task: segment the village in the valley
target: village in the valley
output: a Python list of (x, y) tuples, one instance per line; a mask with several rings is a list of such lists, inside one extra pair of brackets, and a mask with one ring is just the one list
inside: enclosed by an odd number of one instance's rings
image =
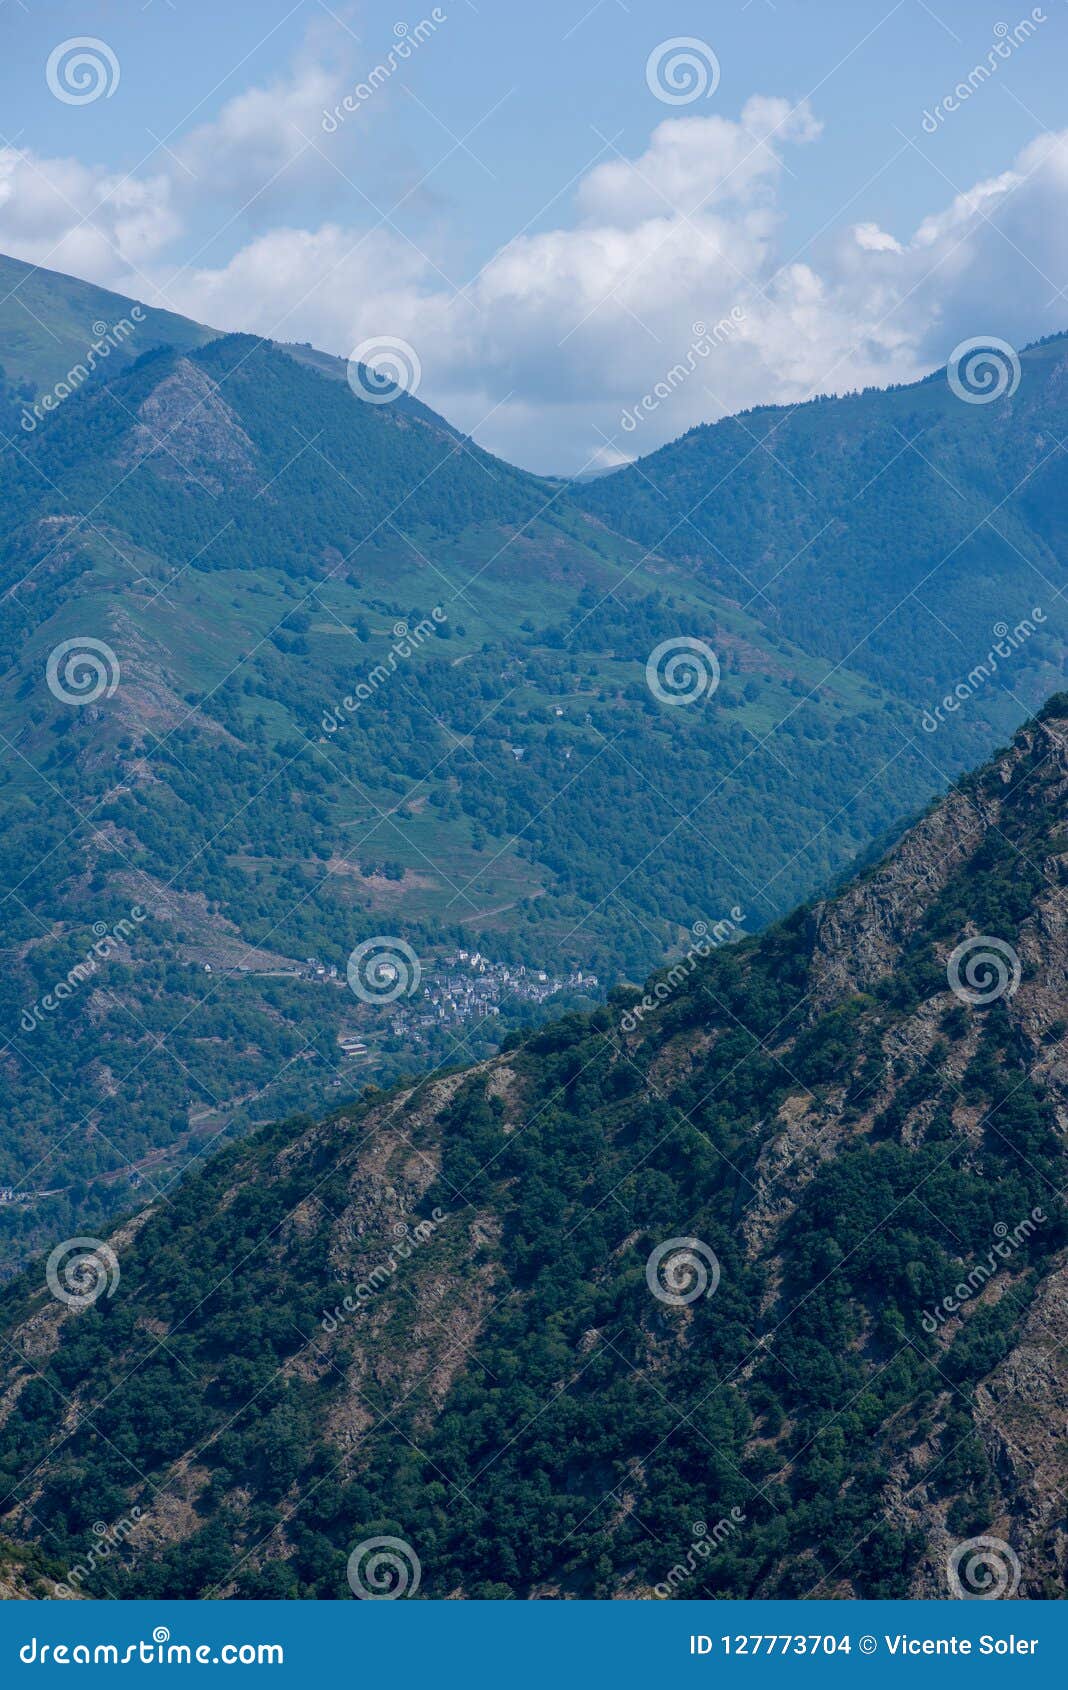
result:
[(497, 963), (477, 951), (460, 949), (424, 966), (419, 987), (410, 999), (401, 999), (354, 1018), (352, 1026), (339, 1031), (338, 1044), (346, 1056), (357, 1059), (370, 1056), (367, 1040), (375, 1019), (386, 1024), (392, 1037), (423, 1043), (434, 1029), (456, 1027), (466, 1022), (500, 1016), (504, 1009), (522, 1003), (539, 1004), (565, 990), (594, 993), (598, 986), (597, 975), (577, 969), (560, 976), (514, 963)]

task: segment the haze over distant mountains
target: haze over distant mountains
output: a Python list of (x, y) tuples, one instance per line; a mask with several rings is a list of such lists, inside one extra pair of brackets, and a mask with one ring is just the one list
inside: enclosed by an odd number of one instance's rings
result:
[[(331, 356), (213, 331), (147, 308), (88, 379), (68, 380), (92, 339), (132, 315), (134, 301), (3, 259), (0, 337), (4, 408), (0, 819), (7, 863), (0, 1040), (10, 1103), (0, 1154), (5, 1259), (10, 1265), (38, 1240), (91, 1227), (166, 1184), (218, 1137), (428, 1065), (487, 1057), (507, 1030), (547, 1011), (511, 985), (499, 993), (499, 1017), (456, 1015), (433, 999), (460, 949), (564, 983), (549, 1009), (590, 1002), (577, 975), (634, 980), (720, 920), (751, 933), (833, 879), (1020, 722), (1063, 676), (1066, 513), (1059, 447), (1067, 432), (1068, 341), (1060, 336), (1023, 353), (1018, 387), (989, 404), (964, 403), (941, 375), (910, 388), (751, 414), (699, 430), (611, 477), (575, 486), (533, 477), (486, 454), (414, 398), (362, 403)], [(344, 984), (349, 954), (376, 935), (398, 936), (416, 955), (425, 984), (390, 1008), (363, 1003)], [(89, 639), (104, 674), (90, 701), (49, 684), (49, 655)], [(698, 696), (679, 704), (651, 656), (677, 641), (705, 671)], [(104, 930), (108, 954), (57, 999)], [(38, 419), (32, 407), (59, 384), (66, 390)], [(947, 693), (957, 707), (923, 725)]]

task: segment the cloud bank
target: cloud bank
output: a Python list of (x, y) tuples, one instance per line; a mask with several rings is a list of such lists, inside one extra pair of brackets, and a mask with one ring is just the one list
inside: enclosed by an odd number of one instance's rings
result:
[[(389, 206), (375, 207), (351, 175), (367, 130), (354, 122), (332, 134), (321, 121), (348, 86), (343, 72), (308, 55), (282, 81), (244, 91), (129, 177), (70, 158), (47, 158), (13, 146), (0, 149), (0, 249), (226, 328), (311, 342), (344, 355), (368, 337), (402, 337), (417, 349), (423, 372), (422, 397), (499, 454), (536, 469), (575, 472), (641, 455), (696, 424), (751, 405), (914, 379), (940, 363), (962, 337), (993, 333), (1018, 345), (1068, 324), (1068, 131), (1040, 136), (994, 178), (974, 184), (906, 235), (864, 220), (825, 235), (800, 254), (785, 249), (782, 216), (783, 174), (818, 168), (821, 123), (808, 104), (755, 94), (737, 115), (675, 115), (656, 125), (643, 152), (630, 159), (609, 148), (575, 185), (568, 216), (558, 227), (518, 233), (470, 280), (456, 276), (455, 240), (433, 228), (414, 238)], [(410, 207), (419, 203), (418, 181), (403, 196)]]

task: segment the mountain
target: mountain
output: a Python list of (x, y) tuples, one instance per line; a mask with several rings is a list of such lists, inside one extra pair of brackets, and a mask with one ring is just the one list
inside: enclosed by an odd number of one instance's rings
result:
[[(6, 387), (24, 432), (34, 432), (23, 418), (38, 424), (46, 419), (32, 408), (52, 388), (52, 400), (64, 400), (83, 386), (129, 365), (149, 351), (166, 348), (180, 353), (193, 351), (221, 337), (220, 332), (173, 312), (151, 306), (84, 281), (0, 254), (0, 343), (5, 361), (0, 367), (0, 396)], [(270, 343), (295, 361), (332, 380), (347, 382), (349, 365), (345, 359), (319, 351), (307, 343)], [(411, 417), (419, 416), (457, 439), (457, 433), (447, 422), (405, 393), (396, 399), (401, 410)], [(59, 406), (49, 403), (48, 416)]]
[(63, 1567), (34, 1546), (17, 1545), (0, 1539), (0, 1600), (34, 1600), (77, 1599), (80, 1593), (63, 1585)]
[(94, 360), (100, 369), (126, 365), (150, 349), (165, 345), (189, 351), (210, 341), (217, 332), (170, 311), (150, 307), (100, 287), (0, 254), (0, 394), (6, 382), (28, 406), (57, 383), (80, 384), (87, 376), (72, 373), (85, 366), (90, 347), (99, 346)]
[[(1057, 696), (992, 763), (958, 783), (881, 860), (838, 892), (747, 938), (712, 928), (646, 986), (512, 1039), (496, 1058), (378, 1093), (319, 1121), (300, 1116), (223, 1149), (87, 1256), (71, 1240), (0, 1293), (2, 1529), (74, 1567), (83, 1595), (346, 1597), (360, 1585), (442, 1597), (943, 1597), (987, 1579), (1031, 1599), (1063, 1591), (1068, 1238), (1062, 1196), (1068, 1103), (1068, 695)], [(85, 1567), (88, 1550), (104, 1536), (119, 1547)]]
[[(917, 384), (786, 407), (766, 407), (699, 428), (626, 468), (575, 490), (575, 498), (590, 513), (748, 606), (767, 625), (834, 666), (841, 663), (914, 704), (919, 721), (956, 685), (963, 685), (969, 713), (978, 693), (1017, 691), (1024, 651), (1003, 638), (1038, 612), (1062, 632), (1065, 489), (1063, 429), (1068, 393), (1068, 338), (1062, 333), (1016, 354), (999, 342), (986, 358), (973, 352)], [(951, 769), (962, 743), (943, 761), (944, 730), (930, 740), (931, 756)], [(983, 663), (989, 671), (976, 682), (969, 677)]]
[[(173, 1182), (210, 1145), (262, 1122), (436, 1065), (488, 1058), (511, 1029), (600, 1000), (606, 988), (685, 951), (695, 926), (730, 919), (751, 933), (845, 871), (944, 784), (963, 756), (989, 751), (1059, 681), (1065, 632), (1056, 605), (1012, 655), (1010, 693), (995, 678), (933, 738), (923, 732), (902, 663), (892, 686), (795, 644), (759, 604), (746, 608), (702, 569), (615, 531), (562, 483), (531, 477), (484, 452), (412, 396), (363, 403), (325, 353), (148, 319), (170, 342), (107, 358), (26, 430), (17, 394), (0, 459), (0, 810), (6, 885), (0, 905), (0, 1055), (7, 1099), (0, 1141), (0, 1271), (55, 1238), (89, 1231)], [(23, 268), (18, 294), (59, 324), (61, 347), (39, 379), (63, 382), (74, 334), (100, 309), (97, 289)], [(410, 992), (383, 1005), (347, 989), (347, 960), (377, 939), (405, 963)], [(26, 364), (0, 341), (0, 361), (15, 374)]]

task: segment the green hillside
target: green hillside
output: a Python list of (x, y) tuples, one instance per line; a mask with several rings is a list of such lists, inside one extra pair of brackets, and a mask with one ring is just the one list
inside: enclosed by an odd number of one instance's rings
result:
[[(25, 388), (30, 398), (37, 398), (85, 360), (88, 348), (96, 341), (106, 342), (108, 350), (100, 359), (101, 367), (128, 363), (154, 346), (168, 345), (187, 351), (207, 343), (217, 332), (169, 311), (139, 304), (140, 320), (131, 316), (134, 300), (93, 285), (0, 253), (0, 365), (10, 385)], [(111, 332), (124, 322), (130, 326), (111, 341)]]
[[(620, 980), (637, 979), (720, 920), (751, 934), (845, 872), (964, 766), (996, 745), (1061, 679), (1066, 636), (1056, 460), (1064, 342), (1030, 352), (1011, 408), (947, 406), (938, 385), (808, 407), (745, 457), (728, 425), (699, 432), (647, 462), (675, 507), (700, 490), (715, 556), (656, 522), (638, 471), (578, 489), (525, 474), (479, 449), (415, 399), (361, 403), (327, 354), (186, 326), (130, 362), (111, 361), (26, 433), (17, 392), (7, 394), (10, 442), (0, 453), (0, 813), (6, 880), (0, 907), (0, 1051), (7, 1091), (0, 1160), (0, 1266), (9, 1269), (41, 1241), (90, 1229), (177, 1178), (210, 1146), (260, 1122), (440, 1063), (488, 1058), (508, 1032), (566, 1008), (588, 1008)], [(415, 952), (421, 978), (397, 1002), (367, 1003), (345, 985), (349, 955), (380, 935)], [(1020, 473), (1002, 514), (1007, 541), (961, 542), (972, 508), (947, 482)], [(1042, 614), (931, 734), (922, 713), (990, 651), (993, 623), (1020, 630), (1034, 607)], [(717, 668), (695, 702), (678, 705), (651, 658), (681, 642)], [(97, 307), (96, 290), (37, 272), (23, 283), (53, 288), (63, 334)], [(939, 638), (922, 621), (922, 576), (950, 552)], [(61, 681), (87, 640), (102, 669), (90, 699)], [(922, 452), (893, 442), (910, 406), (935, 418)], [(810, 532), (813, 509), (835, 512), (826, 536)], [(9, 386), (23, 365), (0, 344)], [(871, 639), (863, 606), (881, 607)]]
[[(744, 603), (764, 622), (831, 664), (843, 663), (924, 709), (988, 658), (999, 629), (1013, 630), (1038, 606), (1050, 627), (1063, 631), (1065, 504), (1061, 423), (1068, 403), (1068, 337), (1059, 335), (1023, 351), (1017, 389), (987, 403), (965, 403), (942, 371), (912, 386), (783, 408), (767, 407), (700, 427), (627, 468), (575, 490), (576, 501), (617, 530), (669, 557), (698, 577)], [(1005, 656), (975, 702), (978, 715), (992, 710), (991, 694), (1019, 692), (1028, 651)]]
[(398, 1539), (404, 1577), (421, 1598), (945, 1597), (952, 1549), (978, 1534), (995, 1534), (1026, 1598), (1062, 1595), (1066, 1233), (1062, 1200), (1065, 1067), (1064, 793), (1068, 785), (1068, 697), (1059, 697), (994, 764), (962, 783), (861, 880), (752, 939), (717, 947), (711, 936), (641, 993), (623, 988), (591, 1016), (571, 1015), (520, 1039), (493, 1061), (364, 1098), (318, 1122), (299, 1116), (223, 1151), (88, 1257), (68, 1245), (3, 1292), (0, 1457), (5, 1531), (83, 1569), (97, 1521), (125, 1523), (116, 1553), (90, 1565), (79, 1588), (96, 1596), (349, 1598), (369, 1539)]

